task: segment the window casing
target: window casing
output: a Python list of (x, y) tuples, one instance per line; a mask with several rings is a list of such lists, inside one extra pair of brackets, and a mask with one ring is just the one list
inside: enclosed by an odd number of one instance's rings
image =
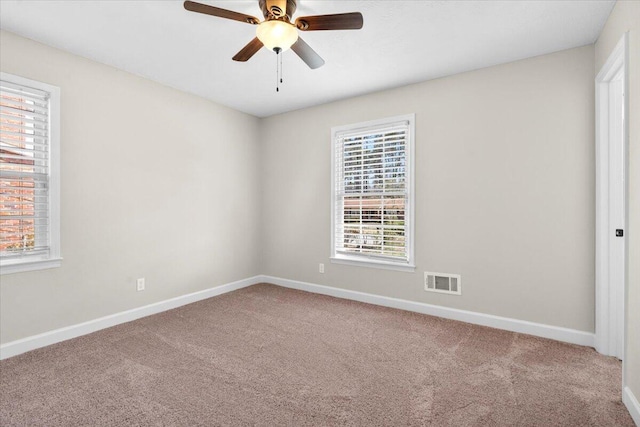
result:
[(411, 114), (363, 123), (332, 128), (332, 239), (331, 258), (333, 262), (409, 271), (414, 271), (413, 231), (414, 213), (414, 177), (413, 173), (414, 153), (415, 116)]
[(6, 73), (0, 73), (0, 273), (5, 274), (56, 267), (60, 265), (61, 257), (60, 253), (59, 144), (60, 91), (57, 87)]

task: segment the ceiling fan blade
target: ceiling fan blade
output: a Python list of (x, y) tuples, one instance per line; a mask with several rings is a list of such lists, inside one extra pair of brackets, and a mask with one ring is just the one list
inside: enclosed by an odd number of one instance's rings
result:
[(184, 8), (189, 11), (230, 19), (255, 25), (259, 24), (260, 21), (256, 18), (252, 16), (220, 8), (187, 0), (184, 3)]
[(245, 62), (248, 60), (257, 52), (263, 47), (263, 43), (256, 37), (251, 41), (231, 59), (235, 60), (233, 61)]
[(296, 19), (296, 26), (299, 30), (304, 31), (331, 30), (337, 30), (360, 29), (363, 27), (363, 17), (361, 13), (357, 12), (349, 13), (300, 17)]
[(299, 37), (296, 43), (291, 46), (291, 49), (312, 69), (316, 69), (322, 66), (325, 62), (303, 39)]

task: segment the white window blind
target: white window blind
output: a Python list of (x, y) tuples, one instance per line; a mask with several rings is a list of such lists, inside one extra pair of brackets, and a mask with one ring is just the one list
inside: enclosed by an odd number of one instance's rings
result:
[(57, 255), (57, 245), (52, 245), (51, 174), (51, 127), (50, 92), (4, 79), (5, 73), (0, 81), (0, 256), (4, 270), (7, 265), (25, 261), (47, 260)]
[(407, 263), (411, 262), (410, 229), (410, 148), (412, 124), (410, 120), (398, 120), (354, 129), (345, 129), (334, 132), (334, 228), (334, 256), (344, 256), (391, 262)]

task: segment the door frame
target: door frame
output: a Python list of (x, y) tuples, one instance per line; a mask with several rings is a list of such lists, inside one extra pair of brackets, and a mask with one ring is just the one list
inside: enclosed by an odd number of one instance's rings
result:
[[(609, 191), (611, 133), (614, 125), (622, 137), (621, 164), (624, 183), (622, 195), (624, 201), (624, 222), (623, 226), (625, 243), (628, 225), (628, 149), (628, 33), (625, 33), (617, 44), (595, 79), (596, 131), (596, 254), (595, 276), (596, 282), (595, 303), (595, 347), (598, 352), (622, 359), (626, 348), (624, 337), (626, 329), (626, 301), (627, 289), (626, 270), (628, 263), (628, 249), (624, 246), (624, 271), (611, 272), (609, 239), (615, 230), (610, 226), (610, 189)], [(622, 72), (622, 129), (619, 128), (618, 122), (611, 120), (610, 90), (611, 84), (618, 77)], [(617, 289), (609, 279), (612, 273), (621, 277), (622, 286)], [(623, 307), (623, 314), (616, 311), (618, 307)], [(615, 317), (622, 315), (622, 322)]]

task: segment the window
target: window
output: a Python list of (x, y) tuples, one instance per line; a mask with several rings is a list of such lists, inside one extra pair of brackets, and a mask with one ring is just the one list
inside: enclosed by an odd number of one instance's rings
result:
[(5, 73), (0, 73), (0, 269), (2, 274), (56, 267), (60, 265), (59, 196), (59, 88)]
[(414, 114), (370, 122), (332, 128), (333, 151), (332, 174), (333, 179), (332, 216), (332, 262), (414, 271), (413, 236), (413, 172)]

